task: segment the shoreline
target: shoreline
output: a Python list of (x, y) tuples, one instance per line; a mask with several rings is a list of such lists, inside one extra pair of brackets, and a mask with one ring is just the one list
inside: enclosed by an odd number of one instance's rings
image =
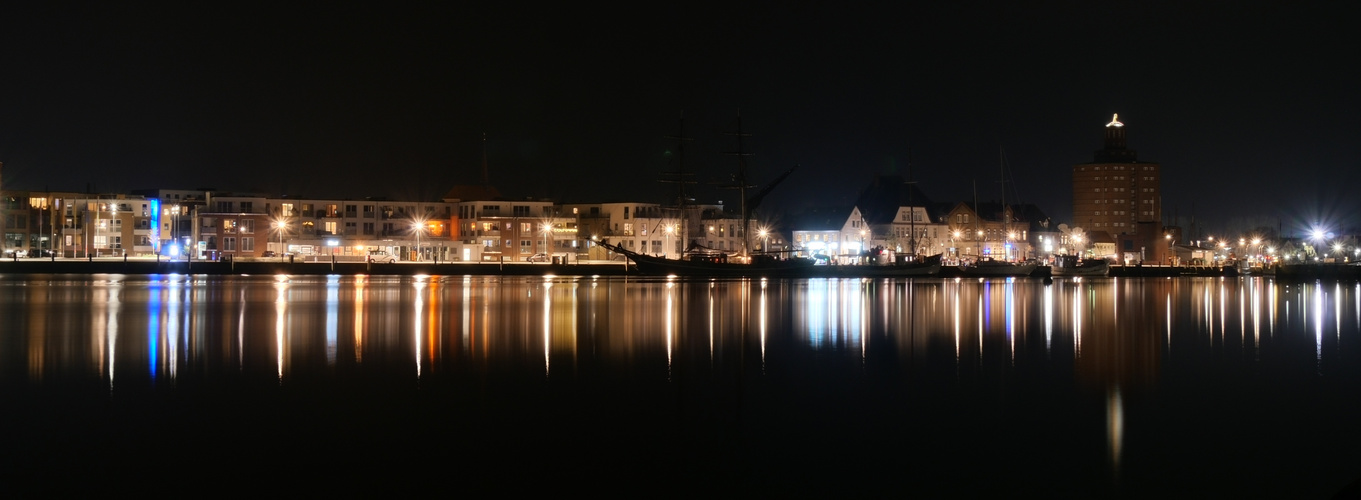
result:
[[(453, 262), (412, 262), (390, 263), (340, 262), (218, 261), (182, 261), (104, 258), (91, 260), (79, 259), (13, 259), (0, 261), (0, 274), (144, 274), (260, 275), (273, 274), (298, 275), (379, 275), (402, 276), (431, 275), (524, 276), (642, 276), (633, 265), (620, 262), (593, 262), (562, 264), (545, 263)], [(1361, 280), (1361, 266), (1334, 264), (1299, 264), (1278, 266), (1269, 273), (1243, 273), (1245, 277), (1264, 276), (1287, 282), (1315, 280)], [(1126, 278), (1164, 278), (1190, 276), (1215, 277), (1238, 277), (1236, 268), (1194, 268), (1151, 266), (1112, 266), (1107, 276)], [(944, 267), (934, 276), (893, 276), (879, 271), (862, 275), (856, 273), (857, 266), (834, 266), (836, 269), (818, 268), (810, 270), (806, 276), (777, 276), (781, 277), (834, 278), (957, 278), (966, 276), (956, 268)], [(1046, 278), (1051, 276), (1049, 267), (1041, 267), (1031, 274), (1029, 278)]]

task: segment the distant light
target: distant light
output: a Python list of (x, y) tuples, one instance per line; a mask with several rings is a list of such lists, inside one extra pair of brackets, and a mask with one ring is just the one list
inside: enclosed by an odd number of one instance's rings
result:
[(1112, 121), (1105, 126), (1107, 127), (1123, 127), (1122, 123), (1118, 121), (1118, 113), (1113, 115)]

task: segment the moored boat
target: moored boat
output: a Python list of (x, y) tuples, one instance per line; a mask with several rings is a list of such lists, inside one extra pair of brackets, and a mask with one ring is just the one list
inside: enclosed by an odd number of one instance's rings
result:
[(731, 259), (725, 253), (691, 253), (680, 259), (676, 259), (640, 254), (607, 242), (597, 243), (610, 250), (623, 255), (632, 260), (641, 274), (659, 276), (730, 277), (801, 277), (809, 275), (814, 266), (814, 261), (810, 259), (780, 259), (768, 254), (757, 254), (741, 260)]
[(885, 277), (929, 277), (938, 275), (941, 269), (941, 254), (921, 258), (921, 259), (913, 262), (877, 265), (817, 266), (809, 270), (809, 277), (872, 277), (876, 278)]
[(959, 268), (960, 272), (966, 276), (983, 277), (1027, 277), (1039, 266), (1033, 262), (1015, 263), (985, 258)]
[(1052, 276), (1069, 277), (1106, 277), (1110, 269), (1109, 262), (1103, 259), (1080, 259), (1074, 256), (1058, 256), (1051, 270)]

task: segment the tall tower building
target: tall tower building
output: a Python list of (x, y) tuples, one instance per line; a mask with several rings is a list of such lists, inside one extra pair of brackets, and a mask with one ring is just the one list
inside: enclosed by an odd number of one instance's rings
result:
[(1126, 148), (1125, 127), (1116, 114), (1105, 127), (1105, 147), (1095, 152), (1094, 162), (1078, 164), (1073, 167), (1073, 225), (1089, 232), (1103, 231), (1113, 236), (1124, 234), (1153, 237), (1161, 231), (1161, 213), (1160, 164), (1139, 161), (1135, 150)]

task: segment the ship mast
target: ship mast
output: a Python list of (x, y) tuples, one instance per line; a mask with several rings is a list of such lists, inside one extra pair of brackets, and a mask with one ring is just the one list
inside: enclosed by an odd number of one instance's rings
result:
[(676, 236), (682, 244), (681, 255), (688, 248), (689, 240), (686, 223), (687, 219), (685, 209), (688, 196), (685, 185), (695, 183), (687, 177), (693, 174), (685, 171), (684, 156), (684, 146), (686, 142), (693, 141), (693, 138), (684, 136), (684, 115), (682, 111), (679, 126), (679, 133), (675, 136), (665, 136), (677, 141), (676, 154), (676, 170), (663, 173), (661, 182), (677, 184), (678, 193), (676, 202), (679, 224)]
[(739, 110), (737, 121), (737, 132), (727, 134), (737, 136), (737, 151), (724, 153), (738, 158), (738, 169), (734, 177), (733, 184), (725, 188), (739, 190), (740, 205), (741, 211), (742, 243), (741, 256), (749, 256), (749, 216), (747, 202), (746, 190), (755, 186), (749, 185), (747, 179), (747, 165), (746, 158), (753, 155), (744, 151), (743, 146), (743, 138), (751, 136), (742, 132), (741, 118)]
[(912, 202), (913, 189), (916, 183), (912, 178), (911, 148), (908, 152), (907, 167), (908, 179), (905, 183), (909, 185), (908, 198), (910, 228), (909, 241), (908, 241), (910, 249), (909, 253), (915, 261), (917, 253), (917, 248), (915, 228), (915, 208)]

